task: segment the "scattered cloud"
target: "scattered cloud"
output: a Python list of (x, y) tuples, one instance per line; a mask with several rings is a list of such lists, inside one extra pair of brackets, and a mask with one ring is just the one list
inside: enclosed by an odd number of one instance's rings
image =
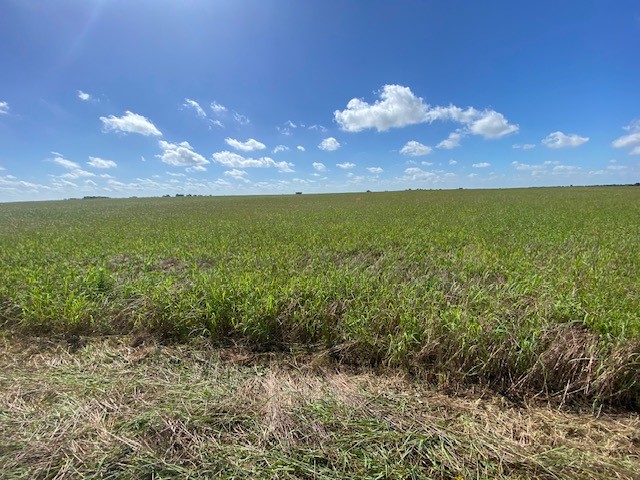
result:
[(234, 112), (233, 115), (234, 120), (239, 124), (245, 126), (243, 125), (247, 125), (251, 123), (249, 119), (244, 115)]
[(380, 167), (368, 167), (367, 170), (368, 171), (373, 174), (380, 174), (384, 172), (384, 170)]
[(341, 144), (333, 137), (330, 137), (323, 139), (321, 143), (318, 146), (319, 149), (326, 151), (334, 151), (340, 148)]
[(557, 165), (553, 167), (552, 173), (555, 174), (570, 174), (575, 173), (581, 170), (581, 168), (576, 166), (562, 165)]
[(560, 131), (557, 131), (550, 134), (542, 140), (543, 144), (550, 148), (556, 149), (563, 148), (574, 148), (579, 146), (589, 141), (589, 137), (582, 137), (576, 134), (567, 135)]
[(328, 130), (327, 128), (321, 125), (320, 125), (315, 124), (308, 127), (309, 130), (314, 130), (318, 131), (322, 133), (326, 133)]
[(262, 150), (266, 148), (266, 145), (250, 137), (247, 141), (243, 142), (238, 140), (230, 138), (226, 138), (225, 143), (235, 149), (246, 152), (257, 150)]
[(210, 124), (219, 128), (224, 128), (224, 124), (219, 120), (215, 119), (210, 119), (209, 122)]
[(112, 160), (108, 160), (97, 157), (93, 157), (89, 156), (90, 161), (86, 164), (95, 168), (104, 169), (117, 168), (117, 163)]
[(409, 141), (401, 148), (400, 153), (406, 155), (415, 157), (418, 156), (422, 156), (430, 154), (432, 152), (432, 148), (428, 146), (424, 145), (419, 142), (415, 141)]
[(185, 98), (185, 102), (182, 106), (193, 109), (196, 113), (198, 117), (203, 118), (207, 118), (207, 114), (205, 112), (199, 104), (199, 103), (191, 99)]
[(297, 125), (290, 120), (287, 120), (285, 123), (286, 126), (290, 128), (297, 128)]
[(312, 165), (315, 170), (319, 172), (325, 172), (326, 170), (326, 166), (322, 163), (318, 162), (314, 162)]
[(122, 117), (118, 117), (111, 115), (108, 117), (99, 117), (103, 124), (103, 130), (107, 132), (112, 130), (119, 131), (126, 133), (136, 133), (147, 136), (151, 135), (156, 136), (161, 136), (162, 134), (155, 126), (152, 122), (142, 115), (136, 114), (130, 111), (126, 111)]
[(247, 174), (248, 173), (244, 170), (237, 169), (233, 169), (224, 172), (224, 175), (239, 180), (246, 182), (250, 181), (246, 178)]
[(300, 145), (299, 144), (296, 148), (298, 151), (305, 152), (305, 147), (304, 147)]
[(289, 147), (288, 147), (284, 145), (278, 145), (273, 149), (273, 153), (275, 154), (281, 152), (290, 150)]
[(236, 168), (276, 168), (281, 172), (294, 172), (292, 168), (294, 164), (283, 161), (277, 162), (268, 157), (262, 157), (257, 159), (247, 158), (235, 153), (227, 151), (213, 153), (212, 157), (215, 162), (227, 167)]
[(8, 113), (10, 109), (8, 102), (4, 101), (0, 101), (0, 114), (8, 114)]
[(535, 148), (536, 145), (534, 144), (515, 144), (511, 146), (514, 149), (520, 149), (527, 150)]
[(345, 170), (354, 168), (355, 166), (356, 168), (356, 164), (349, 162), (346, 162), (342, 163), (337, 163), (336, 166), (340, 168)]
[[(502, 138), (519, 130), (518, 125), (510, 124), (503, 114), (490, 109), (480, 110), (470, 107), (464, 109), (451, 105), (444, 107), (431, 107), (421, 98), (414, 95), (410, 88), (399, 85), (384, 85), (379, 93), (380, 98), (371, 104), (357, 98), (350, 99), (345, 110), (334, 110), (334, 118), (343, 130), (351, 132), (359, 132), (366, 129), (375, 129), (379, 132), (421, 123), (431, 123), (436, 120), (447, 121), (453, 121), (464, 125), (465, 129), (460, 135), (470, 134), (479, 135), (488, 139)], [(441, 148), (454, 148), (445, 146), (452, 143), (457, 146), (454, 138), (449, 142), (441, 142)]]
[(227, 111), (227, 108), (224, 106), (220, 104), (215, 101), (213, 101), (210, 105), (211, 110), (215, 113), (222, 113)]
[(78, 90), (77, 93), (78, 98), (83, 101), (88, 101), (92, 99), (92, 96), (88, 93), (81, 91), (83, 90)]
[(472, 167), (475, 168), (486, 168), (491, 166), (491, 163), (485, 162), (479, 162), (481, 163), (476, 163), (472, 164)]
[(414, 181), (419, 180), (433, 180), (438, 176), (433, 172), (425, 171), (420, 168), (416, 167), (406, 168), (404, 172), (405, 176), (401, 179)]
[(448, 163), (449, 163), (449, 165), (453, 166), (457, 165), (458, 162), (456, 160), (452, 159), (450, 159)]
[(612, 146), (616, 148), (629, 148), (629, 155), (640, 155), (640, 120), (636, 120), (627, 126), (622, 128), (630, 133), (622, 136), (612, 142)]
[(450, 133), (447, 139), (443, 140), (439, 143), (438, 142), (437, 148), (444, 149), (451, 149), (456, 148), (460, 146), (460, 142), (463, 137), (463, 134), (457, 131)]
[(208, 164), (210, 162), (201, 155), (194, 151), (190, 144), (185, 141), (177, 144), (173, 144), (162, 140), (159, 141), (159, 145), (163, 152), (162, 154), (156, 155), (156, 157), (161, 159), (161, 161), (169, 165), (177, 167), (192, 167), (198, 165)]

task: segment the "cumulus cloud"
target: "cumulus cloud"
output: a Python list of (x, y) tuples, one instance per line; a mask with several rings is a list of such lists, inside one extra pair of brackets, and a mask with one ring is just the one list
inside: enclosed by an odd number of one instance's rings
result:
[(330, 137), (323, 139), (321, 143), (318, 146), (319, 149), (326, 151), (334, 151), (340, 148), (341, 144), (333, 137)]
[(318, 162), (314, 162), (312, 165), (315, 170), (319, 172), (323, 172), (326, 171), (326, 166), (322, 163)]
[(261, 150), (266, 148), (266, 145), (252, 138), (251, 138), (244, 142), (235, 139), (229, 138), (225, 138), (225, 143), (233, 148), (238, 150), (247, 152), (257, 150)]
[(298, 151), (305, 152), (305, 148), (303, 146), (299, 145), (296, 147)]
[(486, 168), (491, 166), (491, 163), (485, 162), (479, 162), (481, 163), (476, 163), (472, 164), (472, 167), (475, 168)]
[(213, 101), (210, 105), (211, 110), (215, 113), (222, 113), (226, 111), (227, 109), (226, 107), (220, 104), (215, 101)]
[(355, 166), (356, 168), (356, 164), (349, 162), (346, 162), (342, 163), (337, 163), (336, 166), (340, 168), (345, 170), (354, 168)]
[(278, 145), (273, 149), (273, 153), (275, 154), (281, 152), (290, 150), (289, 147), (288, 147), (284, 145)]
[(107, 132), (112, 130), (119, 131), (126, 133), (136, 133), (147, 136), (161, 136), (162, 134), (155, 126), (152, 122), (142, 115), (136, 114), (130, 111), (126, 111), (122, 117), (118, 117), (111, 115), (108, 117), (99, 117), (103, 124), (103, 130)]
[(459, 132), (451, 132), (446, 140), (442, 140), (439, 144), (438, 142), (437, 148), (444, 149), (451, 149), (456, 148), (460, 146), (460, 142), (463, 137), (463, 134)]
[(380, 167), (368, 167), (367, 170), (368, 171), (373, 174), (380, 174), (384, 172), (384, 170)]
[(78, 98), (83, 101), (88, 101), (92, 99), (92, 96), (88, 93), (81, 91), (83, 90), (78, 90), (77, 93)]
[(194, 151), (190, 144), (185, 141), (175, 144), (160, 140), (159, 145), (163, 152), (162, 154), (156, 155), (156, 157), (161, 159), (161, 161), (169, 165), (179, 167), (192, 167), (198, 165), (208, 164), (210, 162), (201, 155)]
[(409, 141), (401, 148), (400, 153), (406, 155), (415, 157), (418, 156), (423, 156), (428, 154), (432, 152), (432, 148), (428, 146), (424, 145), (419, 142), (415, 141)]
[(343, 130), (351, 132), (359, 132), (366, 129), (374, 128), (378, 131), (385, 131), (390, 129), (403, 127), (424, 122), (428, 108), (421, 98), (415, 96), (410, 88), (398, 85), (384, 85), (380, 94), (380, 99), (371, 104), (357, 98), (353, 98), (349, 101), (345, 110), (334, 110), (334, 118)]
[[(334, 110), (334, 119), (344, 131), (357, 132), (371, 128), (380, 131), (439, 120), (444, 121), (455, 121), (465, 126), (464, 134), (470, 134), (479, 135), (489, 139), (495, 139), (503, 137), (518, 131), (520, 127), (509, 123), (503, 114), (490, 109), (480, 110), (470, 107), (464, 109), (451, 105), (444, 107), (430, 107), (421, 97), (417, 97), (408, 87), (397, 85), (384, 85), (379, 94), (380, 98), (373, 103), (369, 103), (361, 99), (355, 98), (349, 101), (345, 110)], [(446, 141), (441, 143), (441, 148), (451, 148)], [(448, 143), (457, 146), (454, 138)]]
[(535, 148), (536, 145), (534, 144), (515, 144), (511, 146), (514, 149), (520, 149), (527, 150)]
[(276, 168), (281, 172), (294, 172), (292, 168), (294, 164), (283, 161), (277, 162), (268, 157), (262, 157), (257, 159), (247, 158), (235, 153), (227, 151), (223, 151), (221, 152), (217, 152), (212, 155), (213, 160), (217, 163), (227, 167), (244, 169), (242, 168)]
[(94, 168), (105, 169), (116, 168), (117, 164), (115, 161), (103, 159), (98, 157), (93, 157), (89, 156), (90, 161), (86, 164)]
[(640, 155), (640, 121), (634, 121), (629, 125), (622, 128), (630, 133), (622, 136), (612, 142), (612, 146), (616, 148), (629, 148), (629, 154), (634, 155)]
[(202, 118), (206, 118), (207, 116), (205, 112), (202, 108), (199, 103), (191, 99), (185, 98), (185, 102), (182, 106), (193, 109), (196, 113), (198, 117)]
[(8, 113), (10, 109), (9, 104), (5, 101), (0, 101), (0, 114), (8, 114)]
[(557, 131), (550, 134), (542, 140), (543, 144), (550, 148), (556, 149), (563, 148), (574, 148), (579, 146), (589, 141), (589, 137), (582, 137), (576, 134), (571, 134), (567, 135), (560, 131)]

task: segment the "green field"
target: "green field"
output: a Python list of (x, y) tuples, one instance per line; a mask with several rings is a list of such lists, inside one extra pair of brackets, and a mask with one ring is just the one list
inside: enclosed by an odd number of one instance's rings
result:
[(503, 388), (525, 387), (639, 408), (640, 272), (640, 189), (629, 187), (470, 191), (420, 191), (331, 195), (209, 198), (199, 197), (111, 200), (80, 200), (0, 205), (0, 319), (5, 331), (36, 335), (76, 335), (149, 333), (169, 341), (203, 336), (224, 344), (240, 343), (262, 351), (308, 348), (324, 352), (344, 363), (400, 366), (420, 370), (444, 382), (488, 382)]

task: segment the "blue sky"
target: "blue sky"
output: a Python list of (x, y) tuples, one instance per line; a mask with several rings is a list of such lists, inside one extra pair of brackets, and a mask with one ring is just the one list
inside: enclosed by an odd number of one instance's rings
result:
[(474, 188), (640, 182), (640, 5), (637, 1), (487, 2), (460, 1), (138, 0), (4, 0), (0, 10), (0, 201), (55, 199), (88, 195), (143, 196), (183, 193), (215, 195), (308, 192), (330, 192), (419, 188)]

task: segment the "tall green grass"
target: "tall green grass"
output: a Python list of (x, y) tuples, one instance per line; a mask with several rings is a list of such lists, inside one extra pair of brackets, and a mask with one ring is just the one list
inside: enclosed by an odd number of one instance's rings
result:
[(473, 191), (425, 191), (305, 196), (94, 200), (0, 205), (0, 321), (6, 331), (45, 335), (102, 334), (149, 332), (168, 339), (183, 340), (195, 336), (242, 343), (261, 349), (315, 348), (344, 362), (398, 365), (428, 373), (443, 382), (487, 382), (514, 392), (532, 389), (563, 397), (617, 403), (640, 409), (640, 347), (640, 189), (631, 187)]

